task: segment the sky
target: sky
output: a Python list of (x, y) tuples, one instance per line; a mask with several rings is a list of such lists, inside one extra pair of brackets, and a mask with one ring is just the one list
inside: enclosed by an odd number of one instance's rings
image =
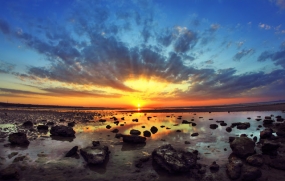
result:
[(0, 102), (54, 105), (116, 107), (162, 107), (212, 105), (230, 104), (285, 100), (285, 0), (150, 0), (8, 0), (0, 0)]

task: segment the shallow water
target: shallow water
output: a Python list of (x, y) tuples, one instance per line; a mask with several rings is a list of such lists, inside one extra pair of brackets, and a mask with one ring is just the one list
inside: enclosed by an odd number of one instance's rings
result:
[[(78, 122), (74, 128), (76, 132), (76, 138), (69, 138), (65, 139), (59, 138), (51, 138), (48, 133), (42, 133), (37, 135), (37, 139), (31, 141), (28, 147), (2, 147), (8, 143), (7, 136), (2, 142), (0, 156), (6, 159), (2, 167), (4, 167), (12, 163), (14, 157), (8, 160), (7, 156), (12, 152), (17, 152), (21, 155), (27, 155), (30, 159), (30, 165), (39, 160), (39, 154), (45, 154), (45, 163), (52, 162), (63, 158), (67, 151), (74, 146), (81, 148), (91, 145), (92, 141), (98, 140), (103, 145), (108, 145), (111, 152), (108, 162), (102, 167), (88, 167), (82, 157), (73, 158), (71, 162), (75, 164), (77, 168), (87, 168), (92, 172), (96, 173), (98, 177), (106, 178), (125, 170), (134, 170), (134, 161), (145, 155), (150, 155), (153, 149), (165, 144), (171, 144), (174, 148), (186, 150), (198, 150), (200, 158), (198, 162), (204, 164), (209, 164), (215, 161), (221, 165), (225, 164), (231, 151), (228, 141), (229, 136), (237, 136), (241, 134), (246, 134), (250, 137), (256, 136), (259, 138), (259, 131), (256, 130), (258, 125), (262, 125), (262, 121), (256, 121), (257, 116), (261, 116), (262, 120), (266, 116), (275, 116), (279, 115), (284, 118), (285, 114), (280, 111), (258, 112), (239, 112), (185, 113), (136, 113), (104, 112), (104, 116), (94, 116), (85, 123), (79, 123), (81, 119), (88, 117), (93, 113), (88, 112), (79, 115), (77, 114), (39, 113), (28, 112), (23, 111), (16, 116), (25, 117), (25, 120), (39, 120), (45, 119), (47, 121), (59, 120), (59, 118), (63, 118), (69, 121), (74, 121)], [(146, 144), (138, 145), (132, 145), (124, 143), (119, 139), (114, 138), (115, 134), (110, 131), (116, 128), (119, 129), (119, 133), (128, 134), (132, 128), (142, 131), (149, 130), (152, 126), (156, 126), (159, 131), (147, 139)], [(12, 121), (12, 116), (9, 118), (2, 116), (1, 123), (5, 123), (9, 120), (9, 124), (0, 124), (1, 132), (5, 132), (4, 128), (8, 128), (8, 131), (12, 132), (21, 129), (15, 123), (21, 124), (23, 119)], [(215, 122), (223, 120), (229, 126), (234, 122), (250, 122), (251, 126), (246, 130), (239, 130), (235, 128), (229, 133), (224, 129), (228, 126), (222, 126)], [(192, 121), (197, 124), (195, 127), (190, 124), (181, 124), (182, 120)], [(209, 125), (214, 123), (218, 124), (218, 128), (213, 130), (209, 128)], [(118, 126), (114, 124), (113, 115), (120, 121)], [(168, 176), (161, 174), (160, 179), (167, 180)], [(199, 133), (198, 137), (192, 137), (191, 133)], [(101, 123), (97, 120), (102, 119), (106, 119), (106, 123)], [(106, 129), (106, 125), (112, 126), (112, 129)], [(133, 122), (132, 119), (138, 119), (138, 122)], [(185, 144), (184, 141), (190, 141), (190, 144)], [(65, 125), (68, 123), (64, 122), (59, 124)], [(123, 116), (126, 120), (120, 120)], [(42, 124), (41, 121), (37, 121), (38, 124)], [(124, 127), (119, 125), (124, 123)], [(179, 115), (183, 118), (178, 119)], [(151, 117), (148, 121), (147, 117)], [(162, 125), (166, 127), (161, 128)]]

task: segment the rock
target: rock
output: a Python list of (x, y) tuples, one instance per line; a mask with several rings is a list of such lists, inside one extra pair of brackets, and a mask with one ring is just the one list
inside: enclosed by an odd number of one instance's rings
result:
[(112, 126), (108, 125), (107, 124), (106, 129), (110, 129), (111, 127)]
[(245, 137), (236, 137), (230, 144), (230, 146), (233, 152), (234, 153), (238, 156), (242, 158), (246, 158), (246, 157), (251, 155), (255, 153), (255, 142), (249, 138)]
[(20, 156), (16, 157), (13, 161), (13, 163), (23, 161), (26, 159), (27, 161), (27, 157), (25, 156)]
[(285, 157), (278, 156), (278, 157), (271, 159), (269, 163), (269, 166), (277, 169), (284, 170), (285, 172), (285, 163), (284, 165), (285, 161)]
[(229, 137), (229, 143), (233, 142), (236, 137)]
[(75, 126), (75, 122), (73, 121), (74, 122), (69, 122), (68, 125), (70, 127), (74, 127)]
[(71, 137), (74, 137), (75, 136), (75, 132), (72, 127), (70, 127), (61, 125), (59, 126), (55, 126), (51, 128), (50, 133), (53, 136)]
[(70, 157), (77, 154), (78, 146), (74, 146), (70, 151), (69, 150), (65, 156), (66, 157)]
[(106, 160), (109, 154), (109, 150), (107, 146), (101, 146), (99, 145), (95, 147), (93, 146), (89, 146), (85, 148), (81, 149), (80, 150), (81, 155), (83, 156), (87, 163), (92, 164), (103, 164)]
[(92, 145), (95, 147), (100, 145), (100, 142), (98, 141), (92, 141)]
[(158, 129), (156, 128), (158, 127), (152, 126), (150, 130), (152, 134), (153, 134), (157, 133)]
[(263, 154), (273, 155), (277, 155), (277, 149), (281, 146), (277, 143), (275, 143), (271, 141), (267, 140), (265, 140), (261, 148)]
[(138, 122), (138, 119), (132, 119), (133, 122)]
[(18, 133), (13, 133), (9, 135), (8, 139), (11, 144), (20, 145), (25, 146), (23, 145), (27, 145), (31, 142), (29, 142), (25, 133), (17, 132)]
[(9, 160), (10, 159), (18, 154), (18, 152), (11, 152), (8, 156)]
[(255, 167), (247, 166), (245, 170), (244, 168), (242, 179), (244, 181), (253, 181), (261, 177), (262, 175), (262, 173), (260, 169)]
[(140, 135), (142, 133), (138, 130), (132, 129), (131, 131), (130, 129), (130, 134), (133, 135)]
[(48, 126), (46, 125), (38, 125), (37, 128), (39, 130), (48, 130)]
[(181, 132), (181, 130), (176, 130), (176, 132)]
[(257, 142), (257, 137), (255, 135), (253, 138), (254, 143), (255, 142)]
[(260, 138), (263, 139), (270, 138), (272, 136), (273, 130), (270, 128), (268, 128), (260, 132)]
[(117, 133), (120, 131), (118, 129), (115, 129), (110, 132)]
[(46, 125), (49, 126), (53, 126), (54, 124), (54, 122), (47, 122)]
[(254, 166), (258, 167), (262, 166), (263, 162), (264, 163), (262, 155), (254, 155), (247, 157), (246, 162), (251, 165)]
[(210, 166), (210, 170), (213, 171), (218, 171), (219, 169), (219, 165), (214, 161)]
[(227, 174), (230, 178), (234, 180), (239, 178), (241, 174), (242, 167), (243, 165), (241, 160), (234, 155), (230, 155), (229, 159), (229, 163), (227, 164), (226, 169)]
[(157, 163), (160, 167), (164, 169), (170, 173), (175, 173), (188, 172), (190, 168), (192, 168), (196, 166), (197, 157), (194, 153), (175, 150), (169, 143), (168, 145), (164, 145), (155, 149), (152, 153), (152, 157), (153, 161)]
[(192, 133), (191, 136), (194, 137), (200, 135), (197, 133)]
[(103, 123), (107, 121), (104, 119), (99, 119), (99, 122)]
[(244, 122), (246, 123), (238, 123), (237, 125), (237, 129), (245, 130), (246, 129), (250, 127), (250, 123), (248, 122)]
[(219, 126), (216, 124), (210, 124), (210, 127), (211, 129), (215, 129)]
[(63, 119), (58, 120), (61, 122), (65, 122), (65, 120)]
[(192, 123), (186, 120), (184, 120), (183, 119), (182, 124), (190, 124)]
[(143, 132), (144, 137), (151, 137), (151, 132), (146, 130), (146, 131)]
[(273, 123), (275, 121), (270, 119), (266, 119), (264, 120), (263, 121), (264, 126), (265, 125), (269, 125)]
[(19, 173), (17, 169), (12, 165), (11, 165), (6, 168), (0, 171), (1, 179), (6, 180), (14, 179), (18, 180), (19, 178)]
[(220, 125), (223, 126), (227, 126), (227, 123), (223, 122), (221, 122)]
[(227, 132), (231, 132), (232, 130), (232, 128), (231, 127), (227, 127), (226, 130)]
[(197, 124), (196, 123), (192, 123), (192, 126), (196, 126)]
[(190, 144), (190, 142), (188, 141), (183, 142), (186, 144)]
[(280, 137), (285, 137), (285, 123), (283, 123), (279, 124), (279, 126), (277, 128), (276, 134)]
[(201, 167), (198, 171), (199, 174), (205, 174), (206, 172), (206, 168), (205, 167)]
[(29, 127), (33, 127), (34, 124), (30, 121), (27, 121), (23, 123), (22, 126), (27, 127), (31, 128)]
[(135, 135), (122, 135), (121, 133), (121, 137), (123, 137), (123, 142), (130, 143), (134, 144), (145, 143), (146, 139), (146, 138), (141, 136)]

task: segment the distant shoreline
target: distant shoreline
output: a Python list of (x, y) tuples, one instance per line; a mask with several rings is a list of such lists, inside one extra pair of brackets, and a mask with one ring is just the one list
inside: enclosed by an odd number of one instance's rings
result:
[(142, 109), (139, 111), (135, 109), (116, 108), (106, 107), (89, 107), (69, 106), (65, 106), (43, 105), (22, 104), (4, 103), (0, 103), (0, 109), (10, 108), (14, 108), (21, 109), (21, 108), (28, 109), (63, 109), (90, 110), (115, 110), (119, 112), (126, 112), (133, 113), (137, 112), (146, 113), (156, 113), (161, 112), (159, 113), (191, 112), (232, 112), (255, 111), (284, 111), (285, 113), (285, 103), (283, 102), (281, 103), (257, 103), (243, 104), (227, 105), (207, 106), (203, 106), (181, 107), (172, 107), (158, 108), (154, 108)]

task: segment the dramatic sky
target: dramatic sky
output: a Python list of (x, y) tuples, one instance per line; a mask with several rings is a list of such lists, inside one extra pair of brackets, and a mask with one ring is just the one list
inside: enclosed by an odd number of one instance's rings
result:
[(125, 0), (0, 0), (0, 102), (64, 105), (121, 107), (128, 106), (184, 106), (223, 104), (285, 100), (285, 0)]

